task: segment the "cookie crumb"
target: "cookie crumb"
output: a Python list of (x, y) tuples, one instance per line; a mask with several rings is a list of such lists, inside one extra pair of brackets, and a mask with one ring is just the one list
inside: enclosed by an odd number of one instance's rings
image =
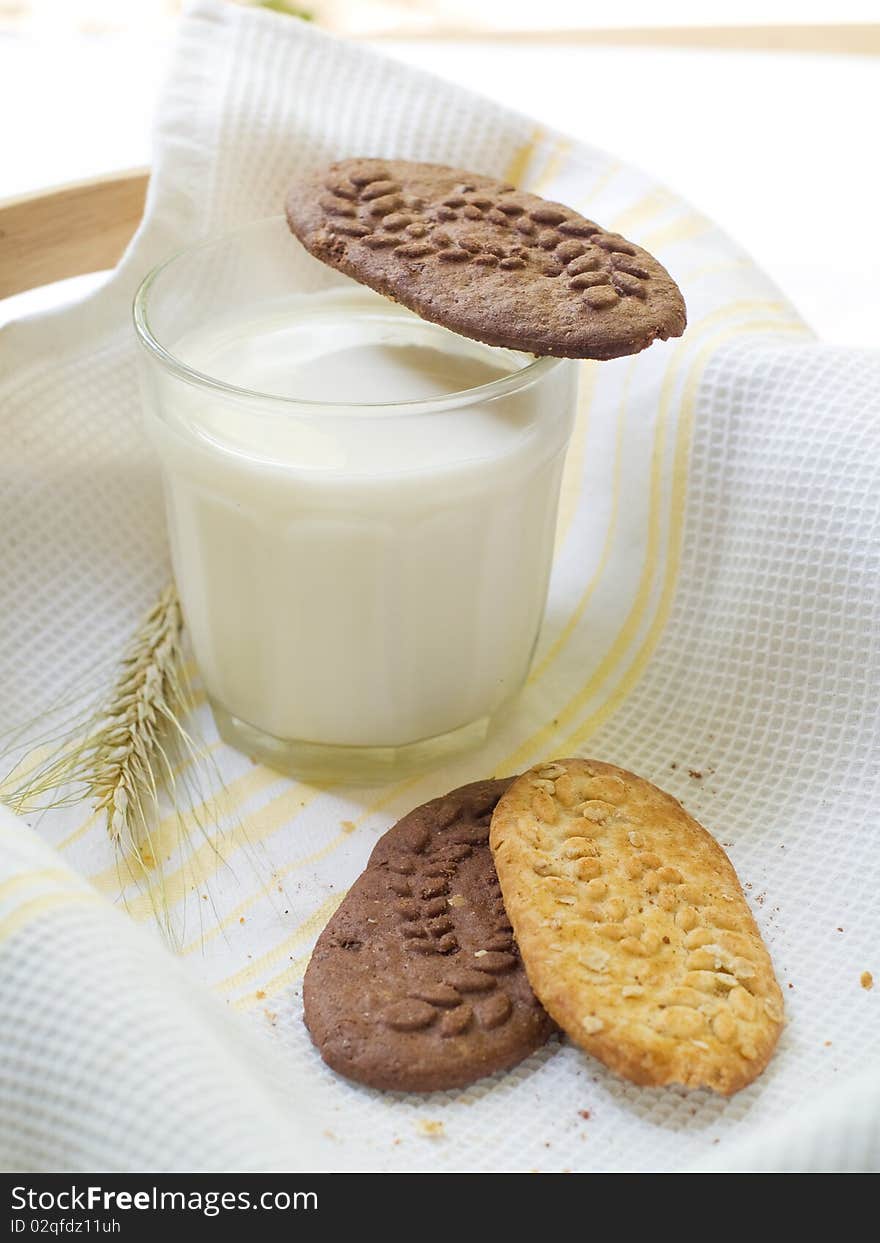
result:
[(702, 780), (703, 775), (702, 771), (689, 768), (688, 770), (689, 776), (693, 779), (698, 780)]
[(246, 921), (244, 916), (241, 916), (239, 920), (239, 924), (244, 924)]
[(872, 973), (869, 971), (863, 971), (860, 978), (860, 983), (862, 988), (869, 991), (869, 990), (873, 989), (874, 982)]
[(356, 827), (355, 822), (350, 820), (344, 820), (340, 822), (340, 826), (344, 832), (349, 833), (353, 832)]
[(265, 990), (258, 990), (255, 995), (258, 1000), (263, 1000), (266, 996)]
[(580, 1117), (585, 1120), (589, 1120), (591, 1116), (591, 1111), (588, 1109), (583, 1109), (578, 1111)]
[(422, 1119), (417, 1122), (417, 1130), (422, 1136), (430, 1138), (441, 1138), (445, 1137), (445, 1124), (439, 1120)]

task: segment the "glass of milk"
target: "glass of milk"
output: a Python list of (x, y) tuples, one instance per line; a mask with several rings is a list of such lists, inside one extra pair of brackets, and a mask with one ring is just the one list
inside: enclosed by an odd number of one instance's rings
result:
[(280, 770), (314, 780), (382, 781), (431, 764), (486, 737), (492, 721), (520, 688), (527, 674), (546, 600), (563, 459), (573, 423), (577, 369), (571, 360), (533, 357), (473, 342), (420, 318), (307, 256), (279, 216), (179, 253), (146, 277), (134, 305), (147, 426), (162, 465), (174, 572), (193, 648), (220, 733), (230, 744)]

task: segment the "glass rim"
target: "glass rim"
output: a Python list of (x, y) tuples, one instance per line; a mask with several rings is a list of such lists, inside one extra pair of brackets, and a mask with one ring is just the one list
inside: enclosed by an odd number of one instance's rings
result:
[(494, 399), (532, 384), (571, 359), (554, 356), (538, 356), (508, 374), (476, 386), (415, 400), (365, 402), (339, 401), (333, 402), (290, 397), (231, 384), (187, 364), (163, 344), (150, 325), (149, 297), (155, 283), (179, 261), (202, 250), (221, 245), (254, 228), (284, 221), (282, 214), (258, 219), (216, 236), (178, 249), (150, 270), (138, 286), (132, 305), (133, 321), (138, 342), (165, 370), (191, 385), (237, 398), (295, 408), (305, 412), (312, 410), (340, 414), (351, 411), (428, 413)]

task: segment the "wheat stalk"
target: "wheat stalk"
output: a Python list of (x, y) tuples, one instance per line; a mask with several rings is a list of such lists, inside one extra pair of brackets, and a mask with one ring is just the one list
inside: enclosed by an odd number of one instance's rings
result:
[(162, 739), (168, 731), (183, 733), (181, 721), (187, 706), (187, 694), (179, 672), (182, 622), (179, 604), (174, 587), (169, 585), (149, 613), (125, 655), (119, 675), (109, 697), (105, 716), (92, 738), (86, 757), (88, 766), (87, 783), (97, 809), (106, 811), (108, 831), (113, 841), (139, 851), (149, 834), (149, 810), (154, 810), (162, 777), (171, 777), (171, 765)]
[[(103, 816), (121, 868), (147, 892), (157, 920), (173, 945), (184, 932), (174, 923), (161, 867), (156, 867), (165, 852), (154, 839), (161, 790), (167, 793), (183, 858), (196, 831), (214, 849), (211, 827), (224, 815), (216, 793), (224, 788), (222, 778), (203, 743), (192, 736), (183, 722), (193, 720), (194, 700), (185, 669), (182, 614), (174, 585), (167, 586), (128, 644), (107, 692), (87, 700), (82, 689), (101, 675), (98, 668), (91, 669), (58, 698), (52, 712), (23, 723), (0, 741), (0, 761), (10, 765), (0, 779), (0, 800), (21, 815), (77, 805), (89, 799)], [(245, 827), (238, 823), (238, 834), (247, 841)], [(202, 903), (197, 904), (201, 921)]]
[(144, 850), (150, 838), (150, 825), (162, 785), (174, 787), (172, 756), (182, 750), (192, 757), (195, 748), (182, 722), (192, 706), (189, 687), (184, 674), (181, 648), (182, 618), (176, 591), (172, 584), (165, 589), (130, 642), (109, 693), (77, 723), (61, 730), (43, 758), (23, 776), (21, 760), (4, 782), (3, 797), (17, 813), (70, 805), (89, 798), (106, 816), (109, 835), (116, 844), (131, 851), (145, 866), (152, 862)]

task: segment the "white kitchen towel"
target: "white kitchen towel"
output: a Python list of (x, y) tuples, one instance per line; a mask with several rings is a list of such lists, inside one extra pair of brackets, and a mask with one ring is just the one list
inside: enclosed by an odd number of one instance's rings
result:
[[(880, 989), (866, 987), (880, 969), (878, 806), (878, 354), (821, 346), (749, 258), (683, 201), (600, 150), (580, 146), (500, 107), (281, 15), (204, 2), (187, 14), (158, 116), (153, 172), (144, 224), (111, 280), (86, 302), (8, 326), (0, 336), (2, 418), (0, 728), (8, 736), (73, 693), (99, 695), (128, 636), (170, 575), (158, 476), (139, 424), (129, 301), (146, 270), (181, 245), (279, 211), (290, 174), (324, 159), (351, 153), (436, 160), (491, 172), (573, 205), (654, 250), (684, 288), (691, 323), (684, 338), (613, 363), (584, 366), (578, 422), (567, 465), (550, 599), (533, 670), (514, 711), (482, 751), (390, 788), (322, 788), (290, 781), (219, 744), (204, 702), (194, 723), (210, 748), (192, 788), (223, 794), (192, 807), (186, 836), (170, 811), (159, 826), (157, 856), (179, 948), (178, 962), (160, 944), (151, 902), (116, 859), (100, 818), (82, 805), (0, 824), (0, 1162), (13, 1168), (76, 1169), (675, 1170), (689, 1168), (865, 1169), (880, 1164)], [(300, 981), (314, 940), (384, 829), (413, 805), (465, 781), (566, 754), (596, 755), (636, 770), (670, 790), (725, 844), (742, 878), (784, 986), (789, 1023), (768, 1072), (733, 1101), (621, 1083), (574, 1048), (553, 1042), (511, 1073), (433, 1097), (385, 1095), (348, 1084), (323, 1067), (301, 1024)], [(596, 142), (614, 144), (606, 113), (596, 111)]]

